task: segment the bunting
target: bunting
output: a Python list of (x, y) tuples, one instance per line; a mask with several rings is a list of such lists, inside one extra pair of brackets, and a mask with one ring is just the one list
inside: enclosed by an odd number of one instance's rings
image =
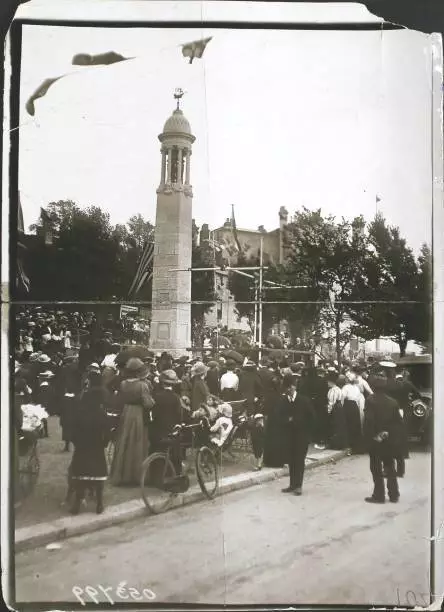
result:
[[(30, 281), (24, 270), (22, 260), (26, 246), (20, 240), (17, 244), (18, 248), (17, 257), (16, 284), (18, 291), (26, 293), (29, 293), (30, 289)], [(24, 237), (25, 232), (23, 212), (19, 193), (18, 199), (17, 216), (17, 230), (20, 237)]]
[(208, 43), (211, 41), (212, 37), (207, 38), (195, 41), (182, 45), (182, 53), (184, 57), (189, 58), (189, 63), (191, 64), (195, 58), (202, 58), (203, 54)]
[[(106, 66), (114, 64), (118, 62), (134, 59), (125, 57), (113, 51), (110, 51), (105, 53), (93, 55), (85, 54), (76, 54), (72, 59), (72, 64), (80, 66)], [(59, 80), (76, 73), (66, 73), (54, 78), (48, 78), (39, 86), (28, 100), (26, 104), (26, 109), (29, 115), (34, 116), (35, 114), (35, 102), (36, 100), (45, 96), (52, 85)]]
[(109, 65), (123, 61), (134, 59), (133, 57), (127, 58), (120, 54), (113, 51), (108, 52), (94, 55), (84, 54), (76, 54), (72, 59), (72, 65), (88, 66)]
[(151, 280), (153, 272), (152, 265), (154, 254), (154, 243), (148, 242), (145, 247), (141, 257), (135, 277), (129, 291), (129, 298), (135, 297), (145, 283)]

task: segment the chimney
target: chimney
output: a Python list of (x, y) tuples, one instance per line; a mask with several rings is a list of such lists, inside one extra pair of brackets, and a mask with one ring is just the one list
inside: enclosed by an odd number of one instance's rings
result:
[(208, 223), (207, 225), (206, 223), (202, 225), (200, 233), (200, 242), (208, 241), (210, 237), (210, 233)]
[(279, 229), (279, 263), (282, 265), (284, 262), (284, 237), (285, 227), (288, 222), (288, 213), (287, 209), (282, 205), (279, 211), (279, 222), (280, 220)]

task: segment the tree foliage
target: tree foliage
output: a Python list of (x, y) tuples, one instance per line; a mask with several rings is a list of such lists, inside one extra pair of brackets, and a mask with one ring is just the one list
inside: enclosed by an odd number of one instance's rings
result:
[[(31, 280), (31, 288), (28, 299), (39, 300), (89, 301), (94, 300), (126, 300), (146, 243), (154, 241), (154, 226), (140, 214), (132, 216), (126, 224), (111, 224), (109, 215), (95, 205), (82, 210), (76, 203), (69, 200), (49, 203), (38, 223), (29, 228), (37, 234), (28, 241), (25, 264), (27, 272)], [(193, 299), (200, 300), (214, 299), (213, 284), (209, 276), (193, 276), (192, 289)], [(136, 297), (141, 301), (151, 301), (152, 282), (147, 282)], [(202, 253), (199, 247), (193, 247), (193, 265), (203, 264)], [(42, 237), (48, 224), (52, 228), (53, 244), (45, 244)], [(206, 308), (200, 307), (198, 317)]]
[[(264, 272), (263, 293), (264, 337), (273, 323), (286, 319), (289, 323), (292, 336), (330, 338), (339, 362), (345, 347), (353, 336), (369, 339), (388, 337), (395, 339), (404, 355), (408, 340), (414, 340), (426, 346), (431, 334), (431, 251), (425, 244), (417, 261), (396, 227), (389, 226), (380, 214), (368, 226), (362, 216), (350, 220), (322, 214), (321, 210), (311, 211), (305, 208), (295, 214), (292, 221), (286, 228), (287, 256), (283, 265), (269, 265)], [(251, 319), (254, 315), (254, 283), (235, 273), (230, 280), (230, 290), (234, 296), (239, 314)], [(240, 253), (238, 266), (258, 265), (258, 258), (247, 259)], [(270, 281), (287, 288), (273, 289)], [(307, 285), (306, 289), (289, 287)]]
[(358, 334), (364, 338), (391, 337), (400, 346), (400, 354), (404, 355), (409, 340), (413, 340), (425, 346), (431, 337), (431, 253), (428, 245), (423, 245), (419, 258), (415, 259), (414, 253), (407, 245), (405, 239), (400, 236), (399, 228), (389, 226), (382, 215), (378, 213), (368, 227), (368, 242), (372, 250), (372, 255), (367, 259), (366, 266), (365, 283), (360, 288), (363, 302), (361, 307), (354, 310), (353, 316)]

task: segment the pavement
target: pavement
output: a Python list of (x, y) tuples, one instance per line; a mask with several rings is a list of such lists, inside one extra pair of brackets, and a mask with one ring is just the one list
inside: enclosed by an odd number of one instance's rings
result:
[[(49, 424), (50, 438), (39, 440), (40, 475), (34, 492), (16, 512), (15, 525), (15, 551), (19, 552), (105, 528), (145, 516), (149, 513), (144, 504), (138, 487), (112, 487), (108, 482), (105, 491), (105, 512), (101, 515), (83, 511), (78, 516), (67, 515), (67, 508), (62, 505), (66, 490), (66, 475), (72, 454), (60, 452), (63, 447), (56, 417), (52, 417)], [(279, 469), (264, 468), (259, 472), (252, 471), (253, 458), (250, 452), (237, 447), (234, 458), (225, 457), (221, 469), (221, 474), (218, 496), (289, 475), (287, 468)], [(311, 446), (307, 458), (307, 470), (330, 462), (335, 462), (347, 455), (346, 451), (317, 450)], [(190, 474), (191, 486), (186, 493), (178, 495), (174, 500), (170, 510), (193, 503), (207, 501), (196, 482), (195, 474)]]
[(191, 504), (160, 515), (148, 516), (61, 541), (58, 545), (20, 552), (15, 556), (16, 602), (64, 602), (73, 602), (90, 604), (103, 602), (143, 604), (151, 601), (168, 604), (284, 605), (289, 604), (322, 605), (427, 606), (429, 597), (431, 462), (429, 453), (413, 451), (407, 463), (406, 477), (400, 480), (401, 499), (397, 504), (374, 505), (363, 502), (372, 487), (367, 456), (350, 456), (335, 464), (329, 462), (307, 472), (302, 497), (281, 493), (286, 482), (272, 476), (258, 484), (200, 504)]

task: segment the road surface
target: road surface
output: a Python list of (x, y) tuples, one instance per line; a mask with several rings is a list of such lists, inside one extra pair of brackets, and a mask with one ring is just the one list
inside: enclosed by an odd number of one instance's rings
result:
[[(205, 502), (64, 541), (58, 550), (37, 549), (16, 554), (16, 598), (18, 602), (61, 601), (113, 601), (117, 604), (129, 596), (128, 588), (135, 588), (131, 596), (144, 602), (155, 596), (157, 602), (215, 604), (351, 604), (400, 605), (426, 603), (429, 571), (430, 479), (430, 454), (415, 451), (407, 463), (406, 477), (400, 481), (401, 496), (399, 504), (372, 505), (364, 502), (364, 497), (372, 492), (367, 456), (356, 456), (307, 472), (303, 497), (283, 494), (280, 489), (288, 483), (285, 479), (231, 493), (211, 502)], [(121, 582), (126, 582), (125, 590), (117, 590)], [(87, 594), (84, 589), (87, 585), (94, 588)]]

